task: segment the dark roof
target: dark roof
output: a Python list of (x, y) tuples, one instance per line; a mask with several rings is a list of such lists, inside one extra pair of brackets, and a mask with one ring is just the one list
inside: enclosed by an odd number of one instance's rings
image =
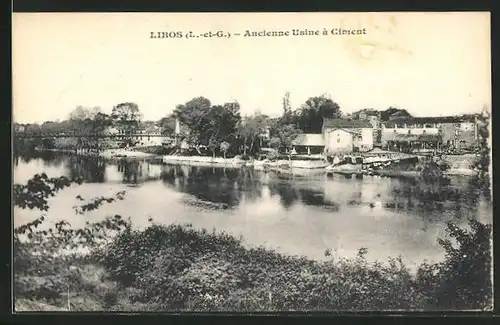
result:
[(415, 117), (395, 118), (385, 122), (381, 122), (386, 126), (393, 126), (397, 124), (422, 124), (445, 123), (453, 123), (470, 122), (474, 122), (474, 117), (470, 116), (442, 116), (440, 117)]
[(332, 128), (372, 128), (372, 127), (371, 123), (367, 120), (345, 119), (332, 119), (324, 118), (323, 123), (323, 127)]

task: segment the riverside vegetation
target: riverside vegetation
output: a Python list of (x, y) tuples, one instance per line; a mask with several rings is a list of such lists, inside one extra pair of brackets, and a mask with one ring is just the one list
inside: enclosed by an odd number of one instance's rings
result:
[[(48, 310), (97, 311), (246, 311), (421, 310), (492, 309), (491, 255), (491, 225), (469, 220), (470, 229), (461, 229), (452, 223), (448, 224), (449, 239), (437, 239), (447, 254), (445, 259), (437, 263), (423, 263), (413, 272), (398, 257), (385, 262), (369, 263), (365, 257), (367, 250), (361, 247), (356, 259), (337, 258), (330, 250), (324, 251), (329, 260), (319, 261), (281, 254), (264, 248), (248, 248), (243, 245), (243, 240), (221, 232), (194, 229), (189, 225), (158, 225), (153, 222), (143, 230), (134, 229), (130, 220), (124, 220), (120, 215), (109, 216), (96, 223), (88, 223), (82, 229), (74, 229), (65, 221), (51, 220), (50, 225), (44, 214), (49, 208), (47, 199), (68, 186), (76, 186), (81, 180), (70, 180), (64, 177), (50, 178), (43, 174), (37, 174), (24, 185), (14, 184), (14, 205), (21, 209), (39, 209), (42, 214), (39, 218), (14, 229), (14, 286), (17, 311), (22, 311), (29, 304), (46, 304)], [(119, 192), (113, 197), (100, 197), (87, 200), (77, 195), (82, 204), (73, 208), (84, 219), (85, 213), (124, 198), (126, 192)]]

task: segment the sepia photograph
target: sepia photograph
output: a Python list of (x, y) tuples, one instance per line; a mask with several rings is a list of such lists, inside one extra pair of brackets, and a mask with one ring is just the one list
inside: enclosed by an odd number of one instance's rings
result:
[(164, 312), (208, 312), (231, 313), (493, 311), (493, 236), (490, 12), (265, 13), (46, 13), (12, 13), (12, 96), (13, 226), (12, 274), (13, 312)]

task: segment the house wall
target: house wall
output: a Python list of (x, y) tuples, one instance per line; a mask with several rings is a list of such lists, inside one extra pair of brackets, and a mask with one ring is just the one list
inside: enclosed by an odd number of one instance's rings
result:
[(374, 137), (373, 130), (369, 128), (364, 128), (359, 130), (360, 134), (360, 136), (353, 136), (354, 138), (354, 146), (359, 148), (360, 151), (368, 151), (373, 149)]
[(378, 117), (376, 116), (370, 116), (367, 118), (371, 124), (373, 128), (380, 128), (380, 121)]
[(383, 144), (387, 144), (387, 141), (391, 139), (394, 133), (401, 134), (410, 134), (419, 135), (426, 134), (435, 135), (440, 134), (442, 139), (442, 143), (446, 145), (461, 147), (471, 147), (477, 145), (477, 128), (476, 123), (472, 122), (462, 123), (447, 123), (433, 124), (431, 128), (424, 125), (407, 125), (404, 127), (389, 127), (391, 128), (383, 127), (382, 130), (382, 135), (381, 139)]
[(442, 142), (446, 145), (448, 144), (452, 146), (465, 147), (471, 147), (477, 145), (477, 130), (476, 123), (471, 122), (467, 123), (443, 123), (441, 126)]
[(387, 145), (387, 142), (392, 140), (394, 133), (398, 134), (402, 134), (409, 135), (407, 134), (417, 135), (421, 135), (426, 134), (431, 135), (435, 135), (439, 134), (440, 130), (439, 125), (434, 125), (431, 127), (427, 127), (424, 125), (419, 126), (415, 125), (407, 125), (404, 127), (388, 127), (382, 126), (381, 135), (381, 142), (383, 145)]
[(394, 128), (389, 128), (383, 127), (382, 130), (382, 138), (384, 134), (391, 134), (395, 133), (400, 134), (415, 134), (413, 135), (430, 134), (436, 135), (440, 132), (438, 127), (410, 127), (406, 126), (408, 127)]
[(163, 142), (165, 142), (169, 139), (167, 136), (163, 136), (155, 135), (156, 136), (150, 135), (152, 136), (145, 136), (137, 137), (137, 142), (138, 140), (140, 145), (149, 146), (161, 146)]
[(333, 130), (326, 128), (324, 131), (325, 146), (325, 150), (330, 154), (341, 153), (352, 152), (354, 143), (353, 140), (353, 134), (339, 129)]
[[(309, 153), (314, 155), (315, 154), (322, 154), (324, 150), (324, 146), (311, 146), (295, 145), (297, 146), (293, 146), (297, 154), (307, 154)], [(309, 152), (308, 150), (309, 148)]]

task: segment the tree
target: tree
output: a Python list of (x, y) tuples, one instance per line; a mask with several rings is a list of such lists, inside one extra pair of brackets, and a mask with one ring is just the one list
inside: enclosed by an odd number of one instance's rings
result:
[[(85, 266), (81, 257), (61, 253), (68, 250), (79, 248), (95, 249), (106, 240), (118, 232), (130, 228), (130, 224), (117, 215), (95, 223), (86, 222), (85, 228), (72, 228), (70, 224), (63, 220), (51, 220), (55, 227), (49, 226), (44, 228), (38, 227), (46, 221), (45, 211), (49, 211), (48, 198), (54, 196), (60, 191), (76, 183), (82, 185), (82, 179), (69, 179), (65, 177), (50, 178), (45, 173), (36, 175), (25, 184), (13, 184), (13, 205), (21, 209), (39, 210), (42, 215), (34, 220), (16, 227), (13, 233), (13, 250), (15, 299), (23, 297), (31, 300), (42, 298), (50, 303), (56, 304), (63, 298), (67, 299), (69, 306), (70, 290), (82, 292), (88, 283), (80, 273)], [(111, 203), (124, 198), (125, 192), (119, 192), (113, 197), (99, 197), (87, 200), (78, 195), (76, 198), (83, 202), (73, 207), (76, 214), (81, 216), (87, 212), (97, 209), (105, 203)]]
[(266, 131), (268, 127), (268, 116), (256, 113), (254, 115), (244, 118), (240, 124), (238, 128), (238, 135), (243, 141), (244, 155), (248, 154), (247, 153), (247, 146), (252, 154), (253, 152), (255, 141), (259, 139)]
[(224, 157), (224, 159), (226, 158), (226, 154), (230, 147), (230, 144), (228, 142), (224, 141), (220, 144), (220, 149), (223, 153)]
[(276, 137), (271, 137), (270, 141), (269, 142), (270, 147), (274, 149), (279, 150), (281, 143), (281, 139), (279, 137), (275, 136)]
[(65, 128), (69, 131), (81, 134), (88, 134), (94, 132), (93, 122), (98, 114), (103, 114), (101, 108), (97, 107), (90, 108), (86, 108), (82, 106), (77, 106), (69, 115), (69, 119), (65, 124)]
[(211, 102), (207, 98), (201, 97), (197, 97), (192, 99), (184, 104), (178, 105), (174, 111), (174, 116), (179, 119), (179, 122), (184, 125), (188, 128), (188, 134), (184, 135), (187, 142), (196, 147), (200, 144), (199, 139), (201, 131), (204, 129), (206, 121), (206, 116), (209, 112), (211, 106)]
[(286, 92), (282, 100), (283, 106), (283, 113), (280, 119), (284, 124), (297, 124), (298, 122), (298, 117), (297, 112), (292, 109), (290, 101), (290, 93)]
[(290, 149), (292, 147), (292, 143), (296, 138), (302, 131), (292, 124), (284, 124), (281, 122), (276, 122), (271, 128), (271, 138), (270, 143), (272, 147), (281, 151)]
[(477, 118), (478, 128), (479, 150), (479, 158), (474, 162), (473, 167), (480, 171), (480, 180), (485, 184), (480, 184), (489, 190), (490, 184), (489, 185), (490, 159), (490, 152), (491, 148), (490, 139), (490, 112), (485, 106), (482, 112)]
[(389, 107), (389, 108), (383, 111), (381, 111), (381, 121), (387, 121), (396, 118), (405, 118), (412, 117), (412, 115), (406, 110), (393, 107)]
[(42, 133), (49, 133), (51, 134), (58, 133), (62, 131), (60, 125), (60, 123), (51, 121), (47, 121), (43, 123), (42, 124), (40, 128)]
[(122, 129), (126, 134), (130, 134), (136, 132), (140, 124), (141, 119), (142, 115), (137, 104), (130, 102), (124, 102), (126, 103), (121, 103), (115, 106), (112, 111), (111, 117), (115, 125)]
[(290, 100), (290, 93), (288, 92), (286, 92), (283, 98), (283, 115), (285, 115), (289, 114), (292, 110)]
[(339, 105), (323, 94), (322, 96), (310, 97), (301, 107), (298, 113), (298, 126), (304, 133), (321, 133), (324, 118), (341, 118), (341, 111)]
[(241, 119), (239, 111), (240, 105), (236, 102), (212, 106), (209, 100), (203, 97), (197, 97), (182, 105), (178, 105), (173, 115), (178, 118), (180, 122), (189, 129), (189, 133), (186, 138), (193, 146), (204, 145), (209, 146), (214, 156), (216, 151), (222, 141), (230, 141), (235, 140), (236, 134), (236, 129)]
[(92, 118), (92, 114), (91, 110), (86, 108), (82, 106), (78, 106), (71, 112), (70, 113), (68, 119), (74, 121), (82, 121), (88, 118)]
[(222, 141), (234, 141), (236, 138), (237, 127), (241, 119), (239, 111), (239, 105), (229, 104), (225, 104), (222, 106), (217, 105), (211, 107), (200, 125), (204, 127), (198, 131), (200, 143), (208, 145), (215, 156), (215, 151)]
[(171, 135), (175, 133), (175, 131), (176, 117), (172, 114), (169, 115), (161, 119), (159, 123), (162, 128), (162, 133), (167, 135)]
[(36, 135), (41, 133), (41, 126), (37, 124), (26, 124), (25, 127), (25, 134), (32, 135)]
[(69, 119), (66, 123), (62, 122), (65, 128), (78, 134), (84, 137), (79, 137), (79, 145), (90, 148), (100, 149), (100, 136), (105, 132), (108, 127), (112, 125), (112, 120), (110, 116), (102, 112), (102, 111), (99, 107), (89, 108), (79, 106), (69, 114)]
[(354, 119), (359, 119), (361, 114), (364, 113), (368, 115), (375, 115), (377, 116), (381, 113), (377, 110), (372, 108), (367, 108), (354, 112), (349, 116)]

